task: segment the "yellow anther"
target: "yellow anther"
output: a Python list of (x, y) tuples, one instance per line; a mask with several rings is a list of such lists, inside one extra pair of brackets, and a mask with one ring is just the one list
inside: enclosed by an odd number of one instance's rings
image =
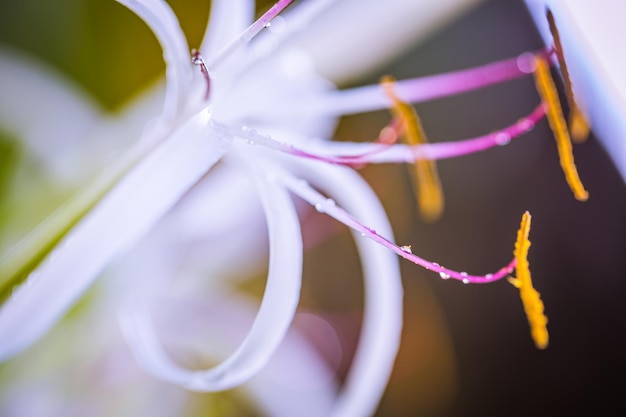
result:
[[(440, 180), (437, 171), (435, 161), (424, 159), (419, 159), (414, 162), (412, 173), (412, 178), (416, 191), (417, 201), (421, 216), (426, 221), (435, 221), (440, 217), (443, 211), (444, 201)], [(389, 76), (384, 76), (380, 82), (386, 94), (393, 103), (392, 112), (393, 116), (403, 123), (402, 136), (407, 144), (411, 145), (426, 144), (427, 140), (419, 117), (412, 106), (408, 103), (400, 99), (395, 93), (394, 89), (395, 79)]]
[(566, 94), (570, 110), (569, 118), (570, 124), (570, 132), (575, 143), (580, 143), (586, 141), (590, 130), (590, 127), (586, 117), (577, 104), (575, 98), (572, 84), (567, 65), (565, 59), (559, 33), (552, 12), (548, 9), (547, 16), (550, 29), (554, 42), (554, 46), (565, 85)]
[(531, 277), (527, 256), (531, 244), (528, 238), (530, 230), (531, 218), (529, 212), (525, 212), (523, 216), (517, 236), (514, 253), (516, 261), (516, 278), (507, 278), (510, 283), (519, 289), (522, 302), (530, 327), (531, 335), (535, 344), (538, 349), (545, 349), (548, 345), (549, 336), (547, 328), (547, 324), (548, 320), (544, 313), (544, 304), (540, 297), (540, 293), (533, 287)]
[(579, 177), (574, 160), (571, 141), (563, 115), (556, 88), (552, 79), (547, 61), (543, 57), (537, 56), (536, 58), (535, 81), (537, 89), (543, 101), (547, 107), (547, 115), (548, 121), (555, 138), (560, 159), (560, 163), (566, 179), (576, 199), (580, 201), (586, 201), (589, 196), (582, 183)]
[(570, 130), (572, 138), (575, 143), (582, 143), (586, 141), (589, 134), (590, 128), (589, 124), (586, 118), (574, 101), (572, 101), (570, 107)]

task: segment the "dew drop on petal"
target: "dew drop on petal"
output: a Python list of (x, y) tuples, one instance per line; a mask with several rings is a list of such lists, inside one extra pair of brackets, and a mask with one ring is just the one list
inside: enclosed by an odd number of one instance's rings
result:
[(450, 275), (445, 272), (441, 271), (443, 272), (439, 272), (439, 274), (440, 278), (446, 280), (450, 278)]
[(286, 27), (286, 20), (284, 17), (280, 16), (276, 16), (272, 21), (270, 26), (269, 27), (271, 33), (277, 34), (282, 32)]
[(465, 284), (469, 284), (470, 280), (469, 282), (469, 279), (465, 278), (463, 280), (462, 278), (462, 283)]
[(401, 250), (406, 253), (412, 254), (412, 252), (411, 245), (404, 245), (400, 247)]

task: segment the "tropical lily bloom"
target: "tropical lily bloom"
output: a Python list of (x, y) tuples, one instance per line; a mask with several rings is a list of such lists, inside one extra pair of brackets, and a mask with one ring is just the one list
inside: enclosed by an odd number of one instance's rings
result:
[[(106, 306), (120, 301), (119, 316), (122, 330), (139, 364), (156, 378), (195, 391), (219, 391), (243, 384), (261, 371), (283, 342), (295, 315), (299, 299), (303, 249), (297, 210), (291, 194), (351, 228), (361, 259), (365, 284), (365, 309), (359, 345), (347, 379), (332, 402), (323, 402), (327, 415), (369, 415), (375, 410), (390, 374), (398, 347), (402, 320), (402, 292), (397, 255), (435, 272), (439, 277), (469, 283), (493, 283), (516, 271), (512, 284), (519, 289), (536, 346), (546, 348), (548, 337), (542, 302), (532, 284), (526, 258), (531, 215), (524, 215), (512, 261), (487, 275), (475, 275), (450, 269), (413, 254), (410, 246), (394, 244), (391, 228), (379, 200), (353, 168), (375, 163), (412, 163), (421, 213), (428, 221), (438, 218), (444, 206), (434, 160), (464, 155), (506, 144), (525, 133), (547, 114), (555, 129), (566, 178), (577, 199), (588, 198), (574, 167), (568, 142), (559, 128), (563, 121), (548, 70), (551, 50), (537, 51), (478, 68), (419, 79), (398, 81), (386, 77), (381, 84), (339, 91), (321, 75), (310, 52), (291, 40), (294, 33), (334, 4), (330, 1), (306, 2), (285, 14), (282, 31), (258, 36), (291, 1), (281, 0), (251, 25), (252, 1), (214, 2), (206, 37), (198, 51), (190, 50), (172, 10), (161, 0), (118, 0), (147, 22), (163, 47), (167, 79), (163, 113), (147, 126), (140, 140), (76, 198), (6, 256), (0, 269), (0, 284), (4, 290), (17, 286), (0, 311), (0, 358), (7, 360), (38, 341), (72, 306), (108, 266), (123, 297), (109, 296)], [(199, 285), (173, 290), (172, 274), (234, 277), (258, 265), (260, 212), (265, 215), (269, 245), (268, 277), (264, 297), (249, 332), (230, 356), (218, 365), (205, 370), (188, 369), (172, 358), (164, 345), (175, 331), (163, 329), (153, 317), (155, 306), (166, 305), (178, 290), (182, 299), (189, 299)], [(408, 103), (463, 92), (534, 73), (541, 96), (536, 108), (510, 126), (477, 138), (451, 143), (427, 144), (419, 118)], [(374, 143), (335, 143), (328, 140), (340, 115), (389, 108), (393, 117)], [(311, 362), (318, 360), (303, 347), (292, 350)], [(336, 388), (331, 384), (321, 391), (324, 398)]]

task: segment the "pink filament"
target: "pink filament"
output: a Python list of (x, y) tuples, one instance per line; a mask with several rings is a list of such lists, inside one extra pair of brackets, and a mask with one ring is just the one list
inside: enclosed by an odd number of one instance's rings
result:
[(414, 263), (439, 274), (442, 279), (454, 279), (468, 284), (470, 283), (477, 284), (494, 282), (507, 276), (515, 269), (516, 259), (511, 260), (508, 264), (491, 274), (481, 275), (471, 275), (444, 267), (436, 263), (426, 260), (395, 244), (372, 229), (364, 225), (343, 209), (337, 206), (333, 201), (326, 198), (319, 192), (303, 181), (293, 177), (286, 172), (282, 172), (281, 175), (277, 175), (277, 180), (281, 182), (294, 193), (315, 207), (318, 211), (326, 214), (354, 230), (362, 234), (362, 236), (370, 239), (393, 251), (400, 256)]
[(236, 38), (223, 48), (211, 62), (208, 66), (213, 70), (225, 61), (241, 46), (247, 43), (255, 37), (260, 32), (265, 28), (268, 27), (272, 19), (282, 12), (294, 0), (279, 0), (266, 12), (258, 19), (247, 28)]
[[(394, 88), (399, 98), (407, 102), (416, 103), (463, 93), (515, 79), (527, 76), (534, 64), (535, 54), (547, 57), (552, 54), (552, 49), (545, 49), (535, 53), (526, 53), (514, 58), (511, 58), (483, 66), (457, 71), (405, 80), (395, 82)], [(379, 85), (371, 85), (327, 93), (326, 97), (321, 100), (320, 109), (331, 114), (353, 114), (381, 109), (389, 107), (389, 101)]]
[(273, 140), (254, 132), (246, 132), (246, 136), (251, 137), (257, 144), (292, 155), (308, 159), (316, 160), (332, 164), (354, 167), (361, 167), (368, 164), (377, 163), (395, 163), (404, 162), (409, 163), (421, 159), (429, 159), (434, 160), (451, 158), (480, 152), (487, 149), (507, 144), (511, 140), (517, 138), (530, 130), (545, 116), (546, 108), (543, 103), (536, 107), (532, 113), (503, 129), (483, 136), (459, 141), (423, 144), (410, 146), (382, 143), (362, 144), (368, 150), (362, 153), (347, 155), (323, 155), (311, 152)]

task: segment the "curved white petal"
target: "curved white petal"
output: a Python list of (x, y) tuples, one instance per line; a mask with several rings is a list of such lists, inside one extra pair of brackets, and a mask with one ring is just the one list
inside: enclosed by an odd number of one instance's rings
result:
[(132, 245), (153, 226), (224, 153), (231, 142), (217, 133), (209, 130), (209, 113), (203, 112), (189, 121), (142, 159), (60, 243), (57, 247), (28, 278), (0, 310), (0, 360), (4, 360), (26, 348), (51, 327), (96, 278), (112, 259)]
[[(318, 417), (327, 415), (335, 399), (337, 391), (337, 385), (334, 379), (334, 372), (307, 339), (293, 326), (286, 334), (284, 339), (265, 367), (248, 382), (241, 387), (253, 400), (262, 414), (274, 417)], [(167, 295), (157, 300), (158, 306), (154, 311), (155, 320), (164, 344), (173, 348), (182, 347), (183, 351), (202, 352), (202, 358), (225, 358), (234, 350), (249, 330), (255, 318), (258, 302), (233, 291), (218, 287), (211, 290), (210, 295), (190, 292), (173, 300)]]
[[(202, 275), (215, 275), (224, 280), (239, 280), (250, 276), (265, 267), (268, 250), (267, 231), (262, 208), (249, 175), (242, 171), (240, 165), (229, 163), (227, 155), (211, 173), (201, 180), (177, 207), (167, 217), (157, 236), (149, 235), (146, 240), (152, 242), (159, 240), (169, 242), (170, 246), (156, 249), (168, 254), (174, 254), (178, 251), (185, 254), (185, 271), (201, 271)], [(241, 248), (245, 248), (246, 256), (241, 257)], [(211, 260), (207, 262), (206, 253), (211, 253)], [(156, 251), (153, 256), (161, 256)], [(219, 195), (219, 203), (215, 202)]]
[(142, 415), (153, 417), (167, 417), (183, 415), (188, 408), (188, 393), (175, 386), (161, 383), (144, 372), (137, 364), (123, 339), (113, 310), (119, 303), (119, 290), (111, 285), (111, 281), (107, 280), (97, 290), (98, 297), (93, 298), (70, 320), (63, 321), (27, 352), (2, 365), (1, 370), (2, 388), (0, 392), (0, 415), (15, 417), (134, 417)]
[[(374, 414), (384, 391), (391, 373), (399, 346), (402, 327), (403, 303), (402, 305), (403, 292), (398, 260), (391, 251), (353, 231), (353, 233), (363, 268), (365, 284), (365, 307), (362, 327), (358, 347), (344, 387), (330, 416), (361, 416)], [(362, 222), (382, 234), (393, 238), (392, 230), (383, 208), (375, 194), (363, 179), (352, 170), (321, 164), (307, 164), (301, 163), (293, 170), (300, 173)]]
[(102, 111), (96, 102), (89, 97), (70, 81), (35, 59), (0, 46), (0, 129), (14, 136), (26, 145), (27, 150), (35, 155), (40, 162), (47, 167), (52, 175), (65, 181), (77, 181), (73, 177), (76, 173), (75, 168), (85, 146), (84, 138), (89, 135), (91, 130), (103, 119)]
[(386, 1), (374, 0), (341, 0), (329, 9), (311, 24), (311, 28), (285, 46), (296, 45), (307, 50), (314, 59), (319, 74), (338, 84), (357, 78), (369, 73), (378, 66), (397, 56), (418, 39), (428, 35), (441, 25), (464, 12), (480, 0), (442, 0), (438, 1), (420, 0), (390, 0)]
[(300, 36), (299, 33), (308, 29), (311, 22), (336, 2), (338, 0), (316, 0), (312, 1), (299, 2), (294, 6), (275, 17), (269, 29), (269, 33), (256, 39), (249, 52), (247, 58), (249, 66), (254, 61), (271, 55), (281, 48), (284, 44), (295, 36)]
[[(259, 195), (266, 215), (270, 244), (270, 256), (267, 283), (262, 303), (252, 328), (238, 349), (227, 359), (219, 365), (208, 370), (194, 371), (185, 369), (174, 363), (163, 349), (155, 332), (149, 313), (138, 299), (129, 304), (129, 310), (120, 314), (120, 321), (127, 339), (137, 359), (145, 369), (156, 377), (198, 391), (215, 391), (231, 388), (244, 382), (255, 374), (265, 365), (284, 337), (295, 313), (299, 298), (302, 262), (302, 243), (298, 219), (292, 202), (286, 190), (263, 177), (259, 171), (254, 170)], [(245, 247), (240, 255), (245, 258)]]
[(162, 46), (164, 59), (166, 66), (167, 89), (164, 107), (164, 117), (173, 118), (183, 109), (193, 81), (193, 75), (189, 48), (183, 32), (174, 13), (164, 0), (116, 0), (138, 15), (152, 30)]
[(336, 398), (338, 388), (333, 379), (334, 373), (319, 355), (306, 339), (296, 331), (291, 330), (266, 367), (244, 387), (255, 399), (266, 415), (274, 417), (312, 417), (327, 416), (332, 407)]
[(251, 24), (254, 18), (255, 6), (255, 0), (213, 0), (211, 6), (210, 19), (200, 49), (203, 55), (207, 61), (211, 61), (228, 43), (234, 39)]
[(617, 51), (623, 50), (623, 19), (626, 14), (626, 3), (610, 0), (593, 1), (595, 2), (548, 0), (525, 0), (547, 45), (552, 45), (553, 41), (546, 17), (546, 8), (550, 9), (554, 15), (577, 102), (590, 118), (592, 129), (608, 151), (625, 181), (626, 177), (626, 103), (626, 60), (623, 53)]

